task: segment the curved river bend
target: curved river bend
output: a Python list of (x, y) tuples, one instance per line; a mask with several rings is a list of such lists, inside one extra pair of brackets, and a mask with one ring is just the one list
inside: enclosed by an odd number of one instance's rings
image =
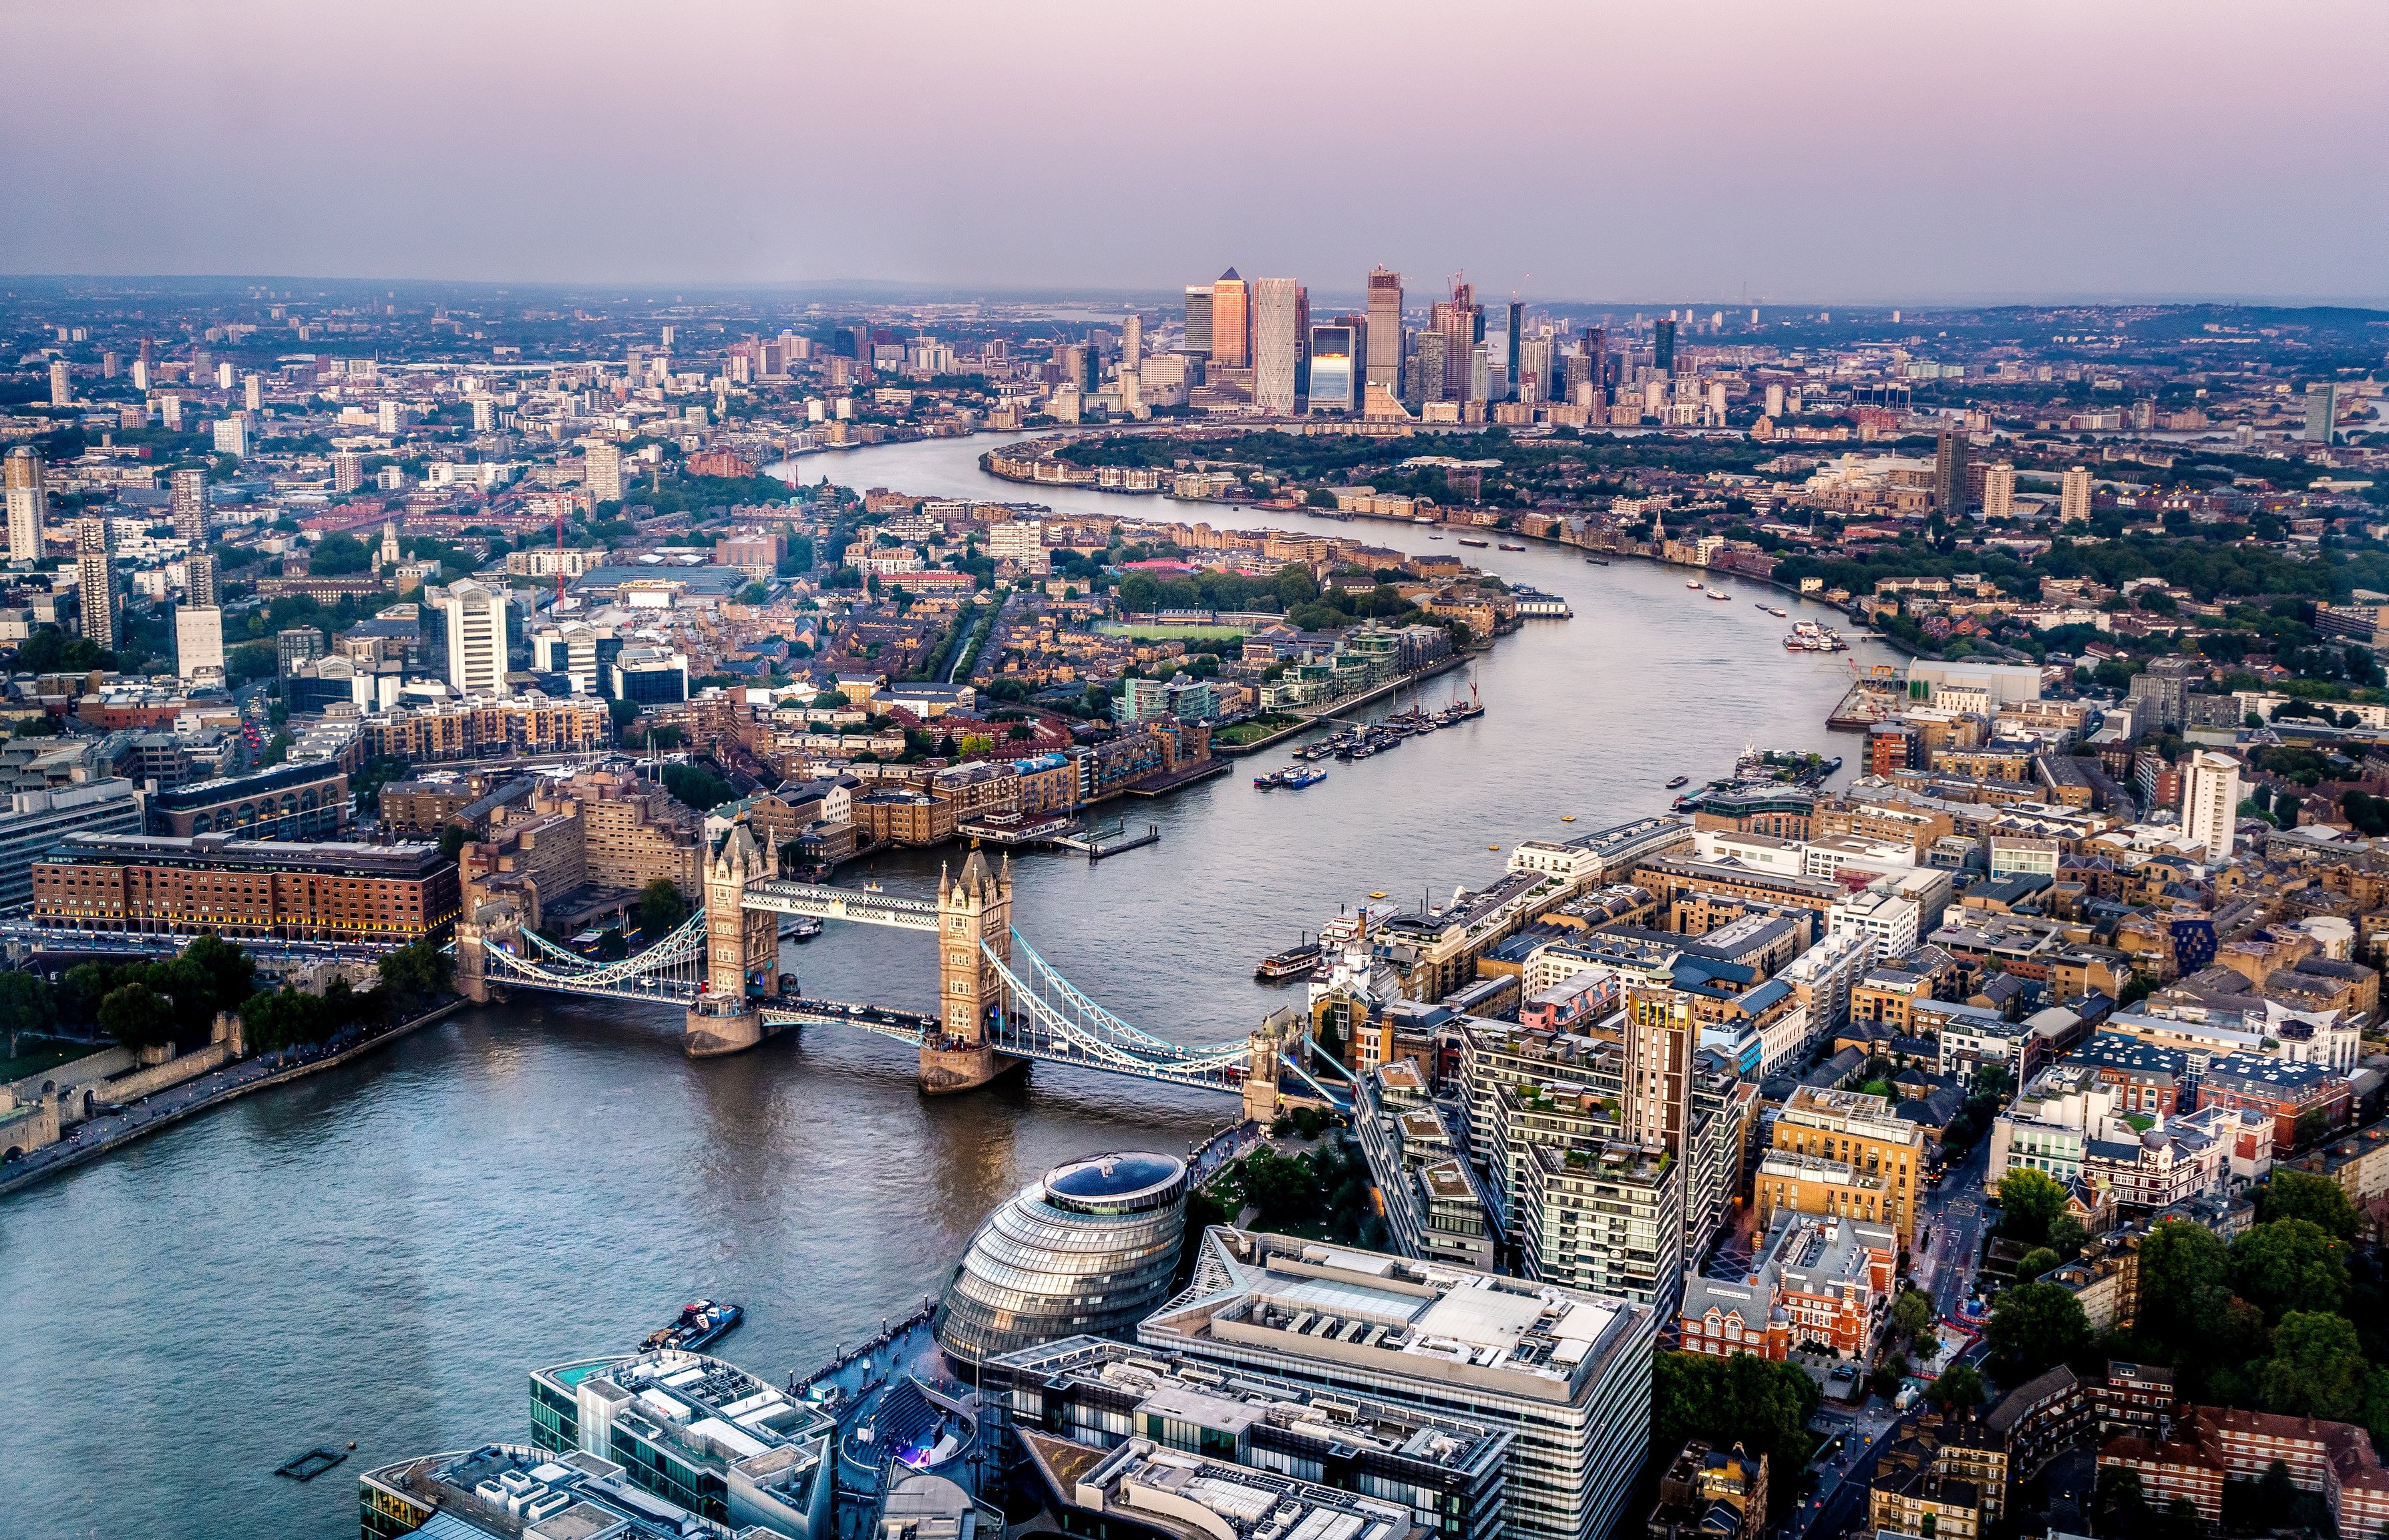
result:
[[(0, 1293), (21, 1403), (0, 1425), (0, 1536), (192, 1534), (353, 1535), (356, 1471), (408, 1455), (526, 1434), (529, 1367), (631, 1345), (699, 1292), (743, 1301), (749, 1318), (718, 1351), (768, 1377), (805, 1367), (936, 1289), (977, 1220), (999, 1200), (1063, 1158), (1130, 1145), (1182, 1150), (1233, 1114), (1225, 1099), (1057, 1069), (960, 1100), (918, 1097), (907, 1051), (874, 1037), (821, 1030), (733, 1059), (694, 1064), (678, 1051), (676, 1012), (528, 998), (448, 1021), (360, 1063), (220, 1109), (0, 1203)], [(1284, 995), (1251, 982), (1252, 961), (1373, 889), (1407, 898), (1488, 882), (1518, 838), (1564, 835), (1664, 808), (1670, 775), (1714, 773), (1745, 743), (1829, 749), (1822, 720), (1848, 679), (1844, 661), (1784, 654), (1774, 591), (1726, 579), (1731, 604), (1705, 602), (1671, 569), (1538, 546), (1473, 559), (1570, 601), (1575, 620), (1531, 623), (1472, 666), (1488, 714), (1366, 762), (1332, 764), (1326, 783), (1298, 794), (1256, 794), (1241, 773), (1118, 814), (1162, 826), (1160, 844), (1094, 865), (1058, 854), (1019, 862), (1015, 921), (1044, 956), (1128, 1021), (1189, 1041), (1238, 1037)], [(1452, 550), (1420, 528), (1013, 486), (977, 470), (984, 439), (887, 446), (802, 461), (803, 475), (859, 486), (1345, 533), (1404, 550)], [(836, 926), (787, 957), (812, 994), (933, 1010), (934, 958), (909, 935)], [(351, 1464), (303, 1487), (270, 1473), (298, 1449), (356, 1440)], [(872, 874), (892, 893), (930, 894), (939, 857), (884, 859)]]

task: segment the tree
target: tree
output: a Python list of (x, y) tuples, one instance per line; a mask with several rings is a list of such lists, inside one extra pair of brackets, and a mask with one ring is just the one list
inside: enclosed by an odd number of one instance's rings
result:
[(1912, 1288), (1902, 1288), (1896, 1298), (1891, 1314), (1893, 1330), (1902, 1339), (1913, 1341), (1933, 1325), (1935, 1314), (1933, 1298), (1922, 1291)]
[(2058, 1266), (2061, 1260), (2054, 1249), (2040, 1245), (2026, 1253), (2018, 1262), (2015, 1275), (2020, 1281), (2030, 1281), (2038, 1279)]
[(22, 971), (0, 972), (0, 1037), (5, 1037), (5, 1050), (0, 1056), (13, 1059), (19, 1055), (20, 1036), (43, 1035), (54, 1027), (57, 1018), (57, 1006), (48, 984), (40, 974)]
[(2156, 1226), (2140, 1248), (2140, 1296), (2137, 1322), (2140, 1331), (2178, 1348), (2196, 1341), (2203, 1330), (2214, 1324), (2218, 1311), (2229, 1297), (2230, 1256), (2226, 1245), (2210, 1229), (2184, 1221), (2168, 1219)]
[(2078, 1355), (2089, 1344), (2092, 1334), (2080, 1303), (2070, 1292), (2052, 1283), (2032, 1282), (2012, 1287), (1999, 1293), (1987, 1333), (1987, 1343), (2000, 1365), (2000, 1379), (2013, 1384)]
[(1298, 605), (1309, 604), (1318, 599), (1321, 590), (1316, 579), (1309, 567), (1296, 564), (1288, 564), (1281, 568), (1275, 579), (1275, 590), (1282, 607), (1289, 611)]
[(700, 766), (690, 764), (673, 764), (665, 767), (662, 773), (663, 783), (675, 799), (695, 811), (703, 812), (732, 799), (735, 794), (727, 780)]
[(452, 862), (458, 859), (462, 847), (474, 840), (474, 833), (468, 826), (452, 822), (442, 830), (439, 842), (441, 858)]
[(2040, 1171), (2019, 1167), (2002, 1177), (1999, 1189), (2002, 1210), (2001, 1234), (2032, 1246), (2047, 1241), (2050, 1227), (2064, 1212), (2067, 1197), (2064, 1187)]
[(2087, 1229), (2079, 1219), (2069, 1214), (2062, 1215), (2050, 1224), (2047, 1244), (2064, 1262), (2076, 1258), (2088, 1239)]
[[(1688, 1438), (1701, 1438), (1722, 1449), (1740, 1444), (1748, 1451), (1766, 1454), (1771, 1467), (1796, 1472), (1806, 1461), (1812, 1441), (1806, 1429), (1819, 1404), (1817, 1381), (1797, 1365), (1770, 1361), (1749, 1353), (1720, 1359), (1704, 1355), (1661, 1353), (1654, 1358), (1652, 1436), (1655, 1447), (1675, 1450)], [(1796, 1480), (1770, 1483), (1770, 1511), (1780, 1519), (1798, 1498)]]
[(2273, 1355), (2255, 1368), (2256, 1387), (2267, 1410), (2333, 1420), (2354, 1420), (2365, 1411), (2369, 1372), (2353, 1323), (2339, 1316), (2317, 1312), (2293, 1312), (2283, 1317), (2275, 1332)]
[(2264, 1312), (2267, 1321), (2276, 1322), (2295, 1312), (2336, 1314), (2349, 1286), (2344, 1244), (2308, 1220), (2293, 1218), (2261, 1224), (2242, 1234), (2230, 1246), (2231, 1274), (2236, 1292)]
[(310, 554), (308, 566), (311, 574), (327, 576), (366, 572), (372, 564), (372, 554), (363, 542), (349, 535), (334, 533), (326, 535), (314, 544)]
[(2355, 1239), (2359, 1218), (2344, 1188), (2331, 1177), (2314, 1173), (2277, 1168), (2268, 1182), (2255, 1190), (2260, 1218), (2267, 1222), (2295, 1218), (2308, 1221), (2333, 1237), (2344, 1241)]
[(99, 1006), (98, 1025), (121, 1045), (136, 1050), (171, 1043), (176, 1035), (173, 1010), (170, 1001), (141, 984), (125, 984), (107, 995)]
[(646, 884), (640, 892), (640, 922), (643, 929), (651, 940), (677, 928), (688, 917), (688, 906), (674, 884), (668, 878), (657, 878)]
[(401, 947), (384, 956), (379, 966), (380, 986), (405, 999), (423, 999), (447, 992), (453, 979), (454, 959), (427, 937)]
[(642, 708), (638, 703), (618, 698), (607, 702), (608, 716), (619, 738), (639, 718)]
[(1985, 1394), (1981, 1374), (1971, 1366), (1958, 1365), (1945, 1371), (1925, 1392), (1926, 1398), (1946, 1410), (1953, 1407), (1969, 1408), (1979, 1406)]
[(811, 705), (813, 709), (831, 710), (843, 709), (851, 704), (850, 698), (841, 691), (831, 689), (820, 692), (812, 699)]
[(1302, 1223), (1316, 1216), (1324, 1204), (1325, 1193), (1311, 1165), (1299, 1158), (1284, 1155), (1265, 1145), (1242, 1161), (1241, 1182), (1245, 1201), (1259, 1211), (1260, 1223), (1275, 1226)]

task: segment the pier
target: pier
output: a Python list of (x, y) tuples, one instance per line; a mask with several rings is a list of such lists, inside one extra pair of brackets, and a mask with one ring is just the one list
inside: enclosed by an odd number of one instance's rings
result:
[(1051, 842), (1057, 846), (1084, 851), (1091, 863), (1127, 851), (1159, 843), (1160, 836), (1157, 824), (1149, 824), (1143, 834), (1129, 834), (1123, 819), (1109, 831), (1089, 831), (1080, 834), (1058, 837)]

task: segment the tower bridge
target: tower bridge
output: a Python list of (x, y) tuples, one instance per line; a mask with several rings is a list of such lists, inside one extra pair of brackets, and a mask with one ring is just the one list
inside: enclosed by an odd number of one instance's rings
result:
[[(958, 875), (942, 872), (936, 901), (774, 879), (765, 853), (742, 822), (713, 840), (703, 860), (704, 908), (642, 951), (610, 963), (594, 962), (525, 928), (511, 897), (469, 900), (456, 939), (458, 986), (476, 1001), (520, 989), (683, 1006), (686, 1051), (700, 1058), (742, 1051), (778, 1031), (814, 1025), (854, 1027), (915, 1047), (921, 1085), (933, 1095), (970, 1089), (1035, 1060), (1241, 1095), (1250, 1116), (1272, 1116), (1286, 1045), (1282, 1023), (1230, 1041), (1191, 1045), (1171, 1042), (1131, 1026), (1082, 992), (1035, 951), (1010, 924), (1013, 883), (1008, 856), (994, 867), (974, 847)], [(934, 1014), (802, 997), (778, 974), (779, 918), (786, 914), (929, 933), (939, 948), (939, 1008)]]

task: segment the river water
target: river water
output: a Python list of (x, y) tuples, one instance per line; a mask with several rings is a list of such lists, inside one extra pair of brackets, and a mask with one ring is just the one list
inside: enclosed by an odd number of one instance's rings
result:
[[(208, 1114), (0, 1203), (0, 1299), (18, 1409), (0, 1420), (0, 1535), (353, 1535), (357, 1470), (414, 1454), (527, 1435), (530, 1367), (628, 1347), (695, 1295), (743, 1301), (749, 1319), (716, 1351), (772, 1379), (808, 1367), (938, 1288), (978, 1219), (1006, 1194), (1066, 1157), (1131, 1145), (1182, 1151), (1234, 1114), (1227, 1099), (1047, 1066), (982, 1094), (930, 1101), (914, 1092), (911, 1054), (881, 1039), (821, 1028), (734, 1059), (693, 1063), (679, 1052), (677, 1012), (532, 998), (453, 1018), (362, 1061)], [(1563, 836), (1665, 808), (1669, 776), (1718, 772), (1744, 744), (1848, 753), (1821, 725), (1848, 679), (1845, 661), (1786, 654), (1757, 599), (1798, 607), (1761, 586), (1720, 579), (1732, 603), (1706, 602), (1672, 569), (1539, 547), (1464, 555), (1570, 601), (1574, 620), (1534, 623), (1428, 691), (1431, 704), (1473, 676), (1487, 715), (1331, 773), (1307, 792), (1256, 794), (1241, 770), (1158, 803), (1115, 804), (1110, 814), (1161, 826), (1161, 843), (1092, 865), (1070, 855), (1030, 856), (1016, 866), (1016, 925), (1049, 961), (1127, 1021), (1183, 1041), (1238, 1037), (1285, 994), (1252, 983), (1252, 962), (1373, 889), (1412, 900), (1493, 880), (1516, 839)], [(976, 469), (984, 439), (879, 447), (802, 461), (806, 479), (1350, 534), (1409, 551), (1455, 550), (1418, 528), (1006, 485)], [(908, 934), (837, 926), (785, 957), (813, 995), (934, 1010), (934, 956)], [(270, 1474), (306, 1446), (355, 1440), (351, 1463), (303, 1487)], [(933, 893), (940, 857), (884, 859), (867, 875), (899, 895)]]

